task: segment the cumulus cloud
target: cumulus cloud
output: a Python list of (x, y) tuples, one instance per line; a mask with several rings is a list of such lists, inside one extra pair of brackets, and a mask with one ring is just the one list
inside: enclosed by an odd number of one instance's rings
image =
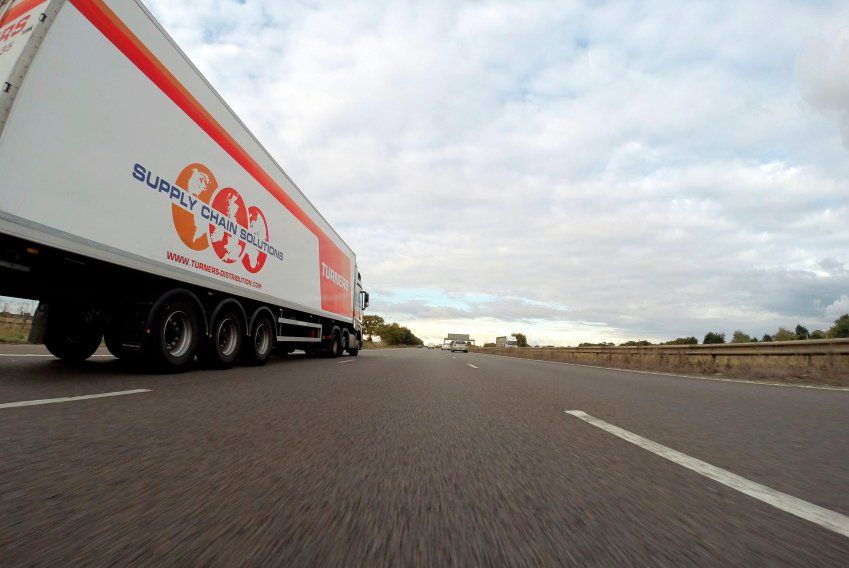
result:
[(154, 0), (150, 6), (166, 28), (357, 253), (375, 312), (408, 323), (434, 339), (459, 328), (487, 336), (523, 329), (541, 344), (701, 335), (709, 329), (761, 333), (801, 321), (812, 328), (826, 325), (826, 309), (849, 288), (849, 204), (849, 157), (829, 116), (847, 118), (846, 34), (827, 31), (843, 9), (838, 3), (692, 3), (675, 11), (662, 2), (527, 2), (399, 2), (290, 4), (209, 0), (189, 3)]
[(849, 295), (843, 294), (836, 300), (825, 308), (825, 314), (828, 318), (835, 319), (839, 318), (841, 315), (849, 313)]

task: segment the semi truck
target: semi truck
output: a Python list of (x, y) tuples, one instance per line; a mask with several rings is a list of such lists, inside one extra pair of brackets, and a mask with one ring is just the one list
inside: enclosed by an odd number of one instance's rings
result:
[(518, 339), (514, 336), (500, 336), (496, 338), (496, 347), (503, 348), (514, 348), (518, 347)]
[(114, 356), (168, 371), (184, 370), (197, 362), (209, 368), (264, 364), (273, 351), (356, 356), (362, 345), (362, 315), (369, 302), (353, 252), (139, 1), (135, 0), (0, 0), (0, 294), (39, 301), (30, 339), (65, 361), (83, 361), (103, 343)]

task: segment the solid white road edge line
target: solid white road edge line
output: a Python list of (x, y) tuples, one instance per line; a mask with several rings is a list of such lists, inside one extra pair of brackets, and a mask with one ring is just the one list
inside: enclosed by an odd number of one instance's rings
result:
[(786, 494), (761, 484), (754, 482), (735, 474), (662, 445), (618, 427), (579, 410), (567, 410), (565, 412), (657, 455), (756, 499), (849, 538), (849, 517)]
[(36, 400), (22, 401), (18, 402), (4, 403), (0, 404), (0, 409), (21, 407), (68, 402), (100, 398), (111, 397), (135, 394), (147, 392), (151, 392), (151, 389), (135, 389), (133, 390), (112, 392), (78, 396)]
[(763, 386), (774, 386), (790, 388), (802, 388), (819, 390), (842, 391), (849, 391), (849, 387), (835, 387), (812, 385), (806, 385), (795, 383), (782, 383), (756, 380), (736, 379), (721, 377), (710, 377), (640, 370), (614, 367), (607, 367), (599, 365), (592, 365), (573, 363), (561, 361), (556, 361), (508, 356), (485, 353), (481, 353), (484, 355), (504, 358), (514, 360), (582, 367), (651, 375), (674, 377), (678, 377), (701, 380), (724, 382), (753, 384)]
[(477, 369), (480, 368), (470, 363), (467, 363), (467, 365), (473, 368)]

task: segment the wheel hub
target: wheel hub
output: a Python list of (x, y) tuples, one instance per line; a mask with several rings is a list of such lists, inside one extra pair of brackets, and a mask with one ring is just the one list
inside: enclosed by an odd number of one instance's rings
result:
[(235, 351), (238, 340), (235, 326), (230, 318), (224, 318), (219, 324), (216, 335), (216, 340), (219, 352), (224, 356), (231, 356)]
[(174, 357), (181, 357), (187, 352), (191, 344), (192, 338), (192, 331), (187, 314), (182, 311), (175, 311), (169, 315), (162, 329), (162, 339), (163, 345), (168, 353)]

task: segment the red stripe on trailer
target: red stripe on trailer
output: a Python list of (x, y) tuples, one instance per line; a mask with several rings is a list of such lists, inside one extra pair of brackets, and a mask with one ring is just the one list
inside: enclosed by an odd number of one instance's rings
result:
[[(156, 57), (102, 0), (70, 0), (71, 4), (170, 99), (248, 173), (286, 208), (309, 230), (319, 239), (319, 263), (324, 262), (333, 267), (338, 273), (351, 275), (350, 260), (309, 216), (274, 180), (224, 128)], [(322, 309), (348, 317), (352, 315), (351, 295), (336, 289), (319, 274), (322, 303)]]
[(14, 5), (5, 13), (0, 21), (0, 27), (41, 5), (42, 4), (46, 3), (46, 0), (24, 0)]

